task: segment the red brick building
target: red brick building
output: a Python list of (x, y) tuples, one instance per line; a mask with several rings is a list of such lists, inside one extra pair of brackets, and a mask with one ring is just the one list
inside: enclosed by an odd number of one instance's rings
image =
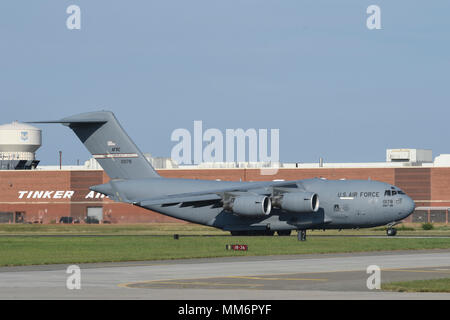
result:
[[(66, 216), (83, 221), (87, 217), (89, 210), (96, 210), (101, 212), (103, 221), (113, 223), (166, 222), (179, 222), (181, 221), (127, 204), (117, 203), (89, 190), (89, 186), (108, 182), (109, 178), (102, 170), (55, 170), (51, 171), (43, 170), (7, 170), (0, 172), (0, 223), (27, 222), (51, 223), (58, 222), (61, 217)], [(307, 168), (279, 169), (277, 174), (269, 176), (261, 174), (259, 169), (170, 169), (158, 170), (159, 174), (165, 177), (178, 178), (247, 181), (255, 181), (281, 179), (288, 180), (294, 180), (318, 177), (329, 179), (368, 179), (381, 181), (398, 186), (414, 199), (416, 203), (416, 212), (406, 220), (410, 222), (433, 222), (448, 223), (448, 209), (450, 205), (450, 167), (410, 167), (406, 168), (398, 167), (392, 168)]]

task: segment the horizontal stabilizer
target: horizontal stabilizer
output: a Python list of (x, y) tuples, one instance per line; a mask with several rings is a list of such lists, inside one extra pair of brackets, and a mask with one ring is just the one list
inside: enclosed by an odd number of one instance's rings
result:
[(107, 122), (107, 121), (99, 119), (78, 120), (70, 120), (70, 121), (62, 119), (63, 120), (58, 120), (38, 121), (29, 121), (25, 123), (35, 123), (48, 124), (59, 123), (68, 126), (72, 125), (91, 124), (103, 124)]
[(133, 202), (129, 200), (128, 199), (120, 190), (117, 186), (116, 181), (112, 180), (109, 183), (110, 187), (111, 186), (113, 193), (114, 200), (122, 202), (131, 203)]

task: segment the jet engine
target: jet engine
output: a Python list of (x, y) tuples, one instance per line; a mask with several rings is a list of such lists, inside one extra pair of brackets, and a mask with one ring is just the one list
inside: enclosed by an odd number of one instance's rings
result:
[(239, 215), (249, 217), (264, 216), (270, 214), (272, 206), (271, 200), (269, 197), (260, 195), (252, 195), (248, 196), (239, 196), (232, 199), (225, 207), (225, 209), (229, 210)]
[(297, 213), (308, 213), (317, 212), (319, 208), (319, 197), (316, 193), (308, 192), (287, 192), (289, 193), (284, 193), (279, 196), (275, 197), (273, 203), (274, 207), (277, 207), (290, 212)]

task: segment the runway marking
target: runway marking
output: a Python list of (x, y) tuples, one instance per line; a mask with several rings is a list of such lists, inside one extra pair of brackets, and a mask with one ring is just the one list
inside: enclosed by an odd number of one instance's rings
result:
[(139, 281), (124, 283), (119, 284), (116, 286), (128, 288), (132, 288), (131, 285), (142, 284), (149, 284), (165, 282), (180, 281), (198, 280), (199, 279), (201, 280), (205, 279), (210, 279), (227, 278), (225, 277), (216, 276), (212, 276), (210, 277), (206, 277), (186, 278), (182, 278), (166, 279)]
[(188, 282), (168, 281), (156, 281), (153, 283), (157, 285), (160, 284), (165, 284), (186, 285), (191, 285), (212, 286), (230, 286), (237, 287), (235, 286), (248, 287), (258, 287), (265, 286), (262, 284), (244, 284), (226, 283), (206, 282), (200, 282), (196, 281), (192, 282)]
[[(394, 271), (403, 272), (420, 273), (437, 273), (450, 274), (450, 271), (447, 271), (450, 269), (432, 270), (416, 270), (398, 269), (383, 269), (380, 271)], [(442, 270), (448, 270), (446, 271), (440, 271)]]
[(434, 270), (441, 271), (450, 271), (450, 269), (446, 268), (441, 268), (443, 269), (439, 268), (437, 268)]
[[(263, 287), (263, 284), (243, 284), (229, 283), (229, 284), (213, 282), (194, 282), (182, 281), (185, 280), (190, 280), (188, 279), (165, 279), (161, 280), (155, 280), (132, 282), (128, 283), (118, 284), (119, 287), (134, 288), (140, 288), (138, 287), (132, 287), (134, 286), (143, 284), (156, 285), (160, 284), (193, 285), (200, 285), (209, 286), (207, 285), (216, 286), (231, 286), (254, 287)], [(228, 276), (224, 277), (213, 277), (195, 278), (203, 280), (210, 279), (241, 279), (258, 280), (281, 281), (285, 280), (290, 281), (328, 281), (328, 279), (301, 278), (270, 278), (251, 276)]]
[[(343, 270), (327, 271), (305, 272), (297, 272), (277, 274), (265, 274), (261, 276), (217, 276), (194, 278), (184, 278), (166, 279), (142, 281), (118, 284), (118, 287), (123, 287), (133, 289), (141, 287), (133, 287), (133, 285), (143, 285), (145, 284), (156, 285), (152, 288), (161, 288), (172, 289), (169, 287), (159, 287), (158, 284), (168, 285), (166, 284), (185, 285), (219, 286), (227, 287), (240, 286), (250, 289), (253, 287), (264, 287), (264, 284), (242, 284), (228, 283), (206, 282), (194, 281), (196, 280), (219, 279), (240, 279), (257, 280), (280, 281), (286, 280), (289, 281), (311, 281), (324, 282), (329, 281), (329, 279), (321, 278), (283, 278), (279, 276), (283, 276), (309, 274), (323, 274), (327, 273), (330, 274), (352, 272), (366, 272), (365, 268), (356, 270)], [(436, 266), (428, 268), (434, 268), (434, 270), (425, 270), (403, 269), (392, 268), (380, 269), (384, 271), (422, 273), (433, 273), (450, 274), (450, 269), (446, 268), (448, 266)]]
[[(118, 287), (129, 288), (133, 288), (132, 285), (141, 284), (151, 284), (163, 281), (178, 281), (197, 279), (207, 279), (230, 278), (250, 278), (252, 277), (256, 279), (256, 276), (213, 276), (209, 277), (185, 278), (164, 279), (156, 280), (148, 280), (131, 282), (125, 283), (121, 283), (117, 284)], [(334, 271), (326, 272), (328, 271), (316, 272), (303, 272), (301, 273), (297, 272), (277, 274), (266, 274), (263, 276), (277, 276), (286, 275), (305, 274), (328, 273), (352, 272), (363, 272), (366, 270), (344, 270), (340, 271)], [(273, 280), (290, 280), (290, 278), (282, 278), (278, 279), (274, 278), (262, 278), (260, 279)], [(328, 281), (328, 279), (317, 279), (305, 278), (304, 280), (324, 281)], [(300, 280), (300, 278), (291, 278), (294, 279)]]
[(162, 264), (127, 264), (119, 265), (121, 264), (116, 265), (98, 266), (87, 267), (90, 269), (101, 268), (109, 268), (126, 267), (134, 267), (151, 266), (168, 266), (172, 265), (168, 263), (164, 264), (160, 263)]
[(283, 280), (296, 281), (328, 281), (328, 279), (323, 279), (303, 278), (267, 278), (263, 277), (247, 276), (231, 276), (226, 278), (231, 278), (257, 280), (271, 280), (278, 281)]

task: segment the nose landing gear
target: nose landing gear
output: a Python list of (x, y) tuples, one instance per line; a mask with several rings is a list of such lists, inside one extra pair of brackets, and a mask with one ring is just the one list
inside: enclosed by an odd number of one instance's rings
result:
[(387, 236), (395, 236), (397, 233), (397, 229), (393, 228), (388, 228), (386, 231)]
[(390, 223), (387, 226), (386, 232), (387, 236), (395, 236), (397, 233), (397, 229), (392, 227), (402, 222), (399, 221), (394, 221)]

